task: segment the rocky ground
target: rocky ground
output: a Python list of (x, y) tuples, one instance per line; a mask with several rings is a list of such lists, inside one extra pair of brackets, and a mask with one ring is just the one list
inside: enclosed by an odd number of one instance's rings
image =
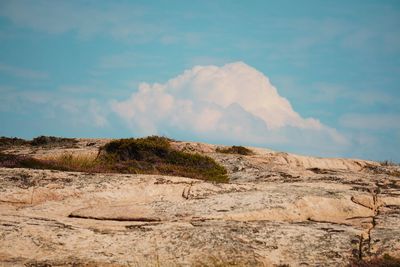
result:
[[(173, 144), (177, 149), (208, 154), (228, 169), (231, 182), (227, 184), (216, 184), (187, 178), (153, 175), (95, 174), (41, 170), (0, 168), (0, 266), (231, 266), (347, 266), (352, 259), (366, 258), (387, 253), (393, 256), (400, 256), (400, 166), (383, 166), (379, 163), (360, 160), (314, 158), (253, 148), (255, 155), (247, 156), (216, 153), (213, 145), (195, 143), (177, 142)], [(38, 158), (61, 153), (97, 153), (97, 149), (108, 140), (81, 139), (73, 148), (46, 148), (18, 147), (8, 148), (7, 153), (27, 154)]]

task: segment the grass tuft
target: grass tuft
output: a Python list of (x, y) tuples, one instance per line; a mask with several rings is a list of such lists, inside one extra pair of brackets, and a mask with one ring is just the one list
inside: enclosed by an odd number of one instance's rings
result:
[(65, 170), (77, 171), (94, 173), (99, 171), (95, 171), (101, 169), (97, 168), (102, 164), (96, 159), (96, 155), (92, 154), (79, 154), (65, 153), (60, 155), (48, 157), (42, 160), (53, 167), (54, 169)]
[(216, 150), (216, 152), (230, 154), (251, 155), (255, 154), (254, 153), (253, 151), (245, 147), (241, 146), (232, 146), (230, 147), (218, 147)]

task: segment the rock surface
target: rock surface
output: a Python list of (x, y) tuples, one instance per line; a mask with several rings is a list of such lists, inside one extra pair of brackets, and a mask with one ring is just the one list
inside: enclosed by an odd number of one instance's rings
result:
[[(314, 158), (253, 148), (255, 155), (247, 156), (215, 153), (216, 146), (197, 143), (175, 142), (174, 146), (180, 150), (203, 153), (212, 157), (227, 168), (231, 180), (230, 184), (215, 184), (188, 178), (154, 175), (94, 174), (41, 170), (0, 168), (0, 266), (7, 266), (222, 266), (236, 265), (241, 266), (345, 266), (354, 258), (365, 258), (386, 253), (400, 257), (400, 168), (363, 160)], [(39, 158), (60, 153), (97, 153), (98, 148), (108, 140), (81, 139), (75, 148), (10, 148), (7, 152), (32, 155)]]

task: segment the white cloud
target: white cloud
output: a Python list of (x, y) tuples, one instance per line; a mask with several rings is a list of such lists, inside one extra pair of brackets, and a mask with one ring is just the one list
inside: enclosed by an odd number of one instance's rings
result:
[(48, 78), (48, 74), (44, 72), (32, 70), (30, 69), (21, 68), (1, 63), (0, 64), (0, 72), (10, 75), (20, 78), (31, 79), (46, 79)]
[(2, 1), (0, 4), (0, 15), (8, 19), (18, 26), (25, 27), (52, 34), (58, 34), (71, 31), (75, 31), (83, 38), (88, 38), (100, 34), (106, 34), (117, 39), (125, 39), (134, 36), (135, 41), (140, 42), (160, 35), (162, 26), (142, 22), (142, 17), (145, 15), (144, 8), (137, 4), (115, 4), (107, 1), (103, 6), (99, 5), (95, 2), (59, 1), (39, 0), (35, 1), (23, 0), (17, 0), (15, 1)]
[(74, 96), (72, 93), (78, 88), (90, 88), (86, 86), (79, 87), (67, 86), (61, 88), (67, 88), (66, 93), (59, 93), (54, 91), (34, 90), (24, 90), (19, 88), (15, 88), (0, 86), (0, 101), (3, 105), (0, 105), (0, 111), (3, 112), (18, 114), (35, 114), (35, 118), (38, 113), (45, 118), (55, 118), (58, 116), (62, 118), (66, 116), (77, 124), (83, 125), (87, 127), (103, 128), (109, 125), (107, 117), (110, 108), (101, 108), (108, 105), (102, 105), (94, 99), (86, 99)]
[(143, 43), (155, 40), (161, 41), (162, 36), (168, 32), (172, 35), (171, 29), (168, 28), (167, 23), (160, 22), (163, 17), (156, 21), (147, 18), (154, 15), (154, 11), (148, 6), (138, 3), (116, 3), (109, 1), (100, 4), (95, 1), (60, 1), (38, 0), (34, 1), (26, 0), (5, 0), (0, 2), (0, 16), (8, 19), (16, 26), (29, 28), (41, 32), (52, 34), (59, 34), (67, 32), (76, 32), (80, 38), (87, 39), (100, 35), (110, 36), (118, 40), (122, 40), (137, 43)]
[[(274, 77), (274, 81), (279, 84), (284, 93), (290, 94), (293, 97), (309, 105), (334, 104), (351, 102), (353, 109), (355, 106), (359, 109), (363, 110), (367, 107), (375, 105), (383, 105), (389, 107), (398, 106), (400, 102), (397, 96), (392, 93), (383, 91), (383, 90), (375, 85), (370, 85), (359, 84), (355, 86), (348, 86), (341, 84), (322, 82), (316, 82), (306, 85), (299, 86), (302, 82), (292, 76), (282, 76), (278, 77)], [(324, 113), (328, 115), (327, 110), (321, 110), (318, 114)]]
[(304, 118), (294, 111), (289, 101), (279, 95), (277, 90), (265, 75), (242, 62), (236, 62), (219, 67), (215, 66), (196, 66), (163, 84), (157, 83), (153, 84), (143, 83), (139, 85), (139, 90), (133, 93), (130, 98), (122, 101), (113, 101), (112, 108), (121, 118), (125, 120), (134, 133), (143, 135), (154, 134), (184, 134), (201, 137), (207, 141), (214, 140), (218, 142), (222, 140), (258, 144), (284, 143), (289, 144), (307, 140), (303, 145), (317, 145), (316, 142), (332, 145), (346, 144), (346, 139), (335, 130), (324, 125), (314, 118)]
[(99, 69), (123, 69), (139, 67), (143, 68), (144, 67), (161, 67), (164, 63), (162, 58), (158, 56), (152, 55), (146, 55), (127, 51), (122, 53), (105, 56), (100, 59), (99, 65)]
[(309, 97), (311, 101), (318, 103), (325, 102), (331, 102), (333, 103), (339, 100), (350, 100), (354, 103), (357, 103), (363, 106), (368, 105), (374, 105), (379, 104), (390, 105), (399, 102), (394, 96), (380, 90), (376, 89), (375, 90), (362, 88), (358, 89), (348, 87), (334, 84), (324, 83), (314, 83), (315, 90), (313, 91), (311, 96)]
[(196, 57), (192, 57), (187, 60), (187, 64), (188, 66), (203, 65), (223, 65), (229, 62), (235, 61), (234, 60), (227, 58), (223, 57), (219, 57), (201, 56), (194, 56)]
[(339, 121), (342, 126), (352, 129), (367, 130), (383, 130), (400, 129), (400, 115), (396, 114), (347, 114), (342, 116)]
[(105, 127), (107, 124), (108, 126), (108, 121), (104, 113), (101, 108), (101, 107), (97, 101), (93, 99), (92, 98), (89, 102), (89, 107), (88, 109), (94, 121), (96, 127)]

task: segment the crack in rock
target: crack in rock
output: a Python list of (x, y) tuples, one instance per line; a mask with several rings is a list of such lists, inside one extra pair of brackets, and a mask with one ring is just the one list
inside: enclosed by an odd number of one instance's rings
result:
[(92, 216), (88, 216), (75, 214), (71, 214), (67, 217), (71, 218), (88, 219), (98, 220), (113, 221), (127, 221), (150, 222), (154, 222), (161, 221), (161, 219), (156, 217), (135, 217), (137, 218), (131, 217), (112, 217)]
[(186, 199), (189, 199), (190, 193), (191, 188), (193, 184), (191, 182), (189, 186), (184, 188), (182, 193), (182, 197)]
[[(379, 183), (375, 183), (376, 187), (370, 190), (372, 197), (372, 202), (373, 200), (372, 206), (373, 216), (370, 216), (371, 220), (371, 225), (365, 232), (361, 233), (360, 238), (358, 252), (358, 259), (361, 260), (365, 256), (367, 256), (371, 254), (371, 232), (373, 231), (377, 224), (376, 218), (379, 214), (381, 205), (378, 200), (378, 196), (381, 192)], [(353, 202), (363, 206), (365, 205), (363, 205), (352, 200)], [(366, 238), (364, 238), (364, 235), (366, 235)]]

